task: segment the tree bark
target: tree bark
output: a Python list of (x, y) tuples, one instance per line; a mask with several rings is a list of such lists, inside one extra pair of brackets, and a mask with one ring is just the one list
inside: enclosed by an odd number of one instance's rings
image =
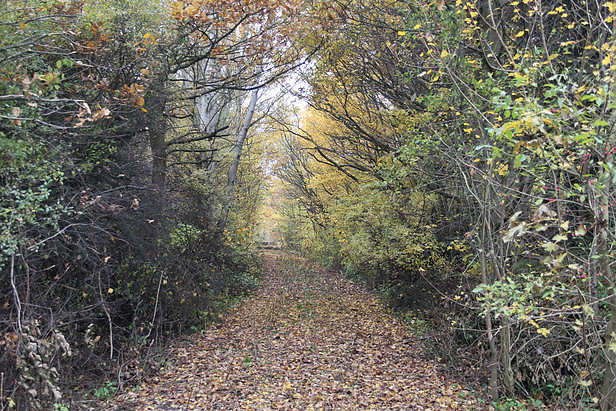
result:
[(225, 228), (228, 219), (229, 211), (233, 198), (233, 192), (237, 178), (237, 174), (239, 167), (244, 144), (249, 130), (251, 126), (258, 99), (258, 88), (251, 91), (249, 104), (242, 126), (239, 131), (236, 139), (233, 151), (233, 155), (228, 175), (227, 184), (223, 201), (223, 210), (219, 226), (220, 231)]
[(166, 133), (166, 128), (159, 126), (154, 130), (150, 130), (150, 143), (152, 154), (152, 183), (159, 188), (164, 188), (166, 183), (167, 165), (167, 147), (165, 139)]
[[(610, 318), (605, 333), (605, 344), (604, 348), (605, 366), (604, 379), (602, 389), (602, 393), (601, 410), (607, 411), (616, 409), (616, 306), (615, 283), (609, 260), (609, 223), (610, 219), (609, 210), (609, 196), (612, 189), (612, 175), (608, 170), (601, 173), (599, 181), (602, 185), (599, 209), (597, 213), (597, 227), (599, 227), (597, 234), (597, 243), (598, 265), (603, 282), (611, 295), (608, 301), (610, 308)], [(610, 153), (606, 159), (606, 164), (614, 164), (614, 156)]]
[(145, 115), (145, 123), (147, 127), (152, 158), (152, 183), (159, 188), (164, 188), (166, 183), (167, 167), (167, 145), (166, 141), (167, 129), (167, 120), (165, 116), (166, 98), (166, 94), (165, 90), (166, 86), (166, 72), (152, 83), (151, 90), (146, 97), (146, 102), (148, 102), (148, 109)]
[(503, 379), (505, 387), (510, 394), (514, 395), (514, 386), (515, 380), (512, 366), (511, 353), (512, 348), (511, 339), (511, 324), (510, 320), (507, 316), (503, 316), (501, 330), (502, 334), (501, 343), (501, 363), (503, 370)]
[[(491, 313), (488, 309), (486, 312), (486, 328), (488, 340), (488, 343), (491, 355), (490, 362), (490, 377), (489, 390), (493, 400), (497, 400), (499, 398), (498, 385), (498, 370), (499, 366), (498, 351), (495, 340), (494, 331), (491, 317)], [(490, 280), (488, 276), (488, 264), (486, 254), (486, 249), (487, 243), (486, 234), (488, 221), (485, 215), (486, 211), (485, 209), (480, 237), (480, 244), (481, 248), (479, 257), (481, 270), (482, 280), (483, 284), (489, 284)]]
[(501, 1), (483, 0), (481, 6), (482, 21), (486, 26), (485, 30), (486, 30), (485, 38), (482, 38), (482, 43), (485, 61), (492, 70), (498, 70), (502, 68), (499, 59), (503, 47), (503, 43), (501, 33), (502, 28), (496, 23), (500, 20), (499, 16), (495, 16), (495, 14), (502, 14)]

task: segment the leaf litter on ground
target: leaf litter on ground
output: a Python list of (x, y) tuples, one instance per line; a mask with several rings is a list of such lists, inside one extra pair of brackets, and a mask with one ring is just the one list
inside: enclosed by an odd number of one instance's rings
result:
[(436, 365), (420, 357), (418, 343), (410, 333), (383, 305), (378, 298), (336, 272), (282, 252), (266, 252), (264, 256), (264, 276), (260, 290), (227, 314), (224, 320), (205, 333), (192, 335), (177, 344), (174, 364), (148, 380), (137, 389), (118, 396), (108, 404), (111, 409), (171, 410), (233, 409), (260, 410), (268, 409), (311, 410), (386, 409), (419, 410), (482, 409), (477, 399), (459, 385), (438, 372)]

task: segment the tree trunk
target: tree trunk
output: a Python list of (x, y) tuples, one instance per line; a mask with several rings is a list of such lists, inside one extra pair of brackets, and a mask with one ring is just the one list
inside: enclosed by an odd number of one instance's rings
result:
[(167, 146), (165, 138), (166, 136), (166, 128), (161, 125), (158, 125), (155, 130), (150, 130), (150, 145), (152, 153), (152, 183), (159, 188), (164, 188), (166, 183), (167, 165)]
[(500, 1), (495, 2), (492, 0), (483, 0), (481, 4), (481, 13), (482, 17), (481, 21), (486, 25), (486, 31), (485, 38), (482, 38), (482, 46), (485, 60), (490, 68), (494, 70), (502, 68), (499, 59), (503, 45), (501, 34), (501, 28), (498, 22), (501, 22), (502, 8)]
[(504, 384), (509, 394), (514, 394), (514, 385), (515, 381), (511, 358), (511, 351), (512, 347), (511, 342), (511, 324), (509, 318), (503, 315), (501, 331), (502, 332), (501, 345), (501, 363), (503, 370), (503, 376)]
[(166, 96), (165, 90), (166, 86), (166, 76), (161, 75), (158, 79), (153, 82), (150, 88), (152, 90), (146, 98), (148, 105), (147, 115), (145, 113), (145, 123), (147, 127), (152, 158), (152, 183), (159, 188), (165, 188), (167, 169), (167, 144), (166, 140), (167, 128), (167, 120), (165, 116)]
[[(496, 344), (490, 310), (486, 310), (486, 328), (489, 347), (491, 355), (490, 362), (490, 383), (489, 390), (493, 400), (497, 400), (499, 396), (498, 391), (498, 368), (499, 364), (498, 359), (498, 350)], [(490, 283), (488, 276), (488, 266), (486, 254), (486, 249), (487, 243), (486, 241), (487, 219), (484, 215), (480, 237), (480, 243), (481, 247), (479, 256), (481, 269), (482, 281), (485, 285)]]
[(610, 320), (606, 329), (605, 336), (605, 369), (602, 393), (601, 410), (606, 411), (610, 411), (616, 409), (616, 353), (614, 350), (614, 345), (616, 345), (616, 296), (612, 295), (609, 301), (610, 303)]
[[(612, 174), (608, 171), (601, 173), (599, 181), (602, 185), (600, 207), (597, 213), (597, 224), (599, 228), (598, 233), (597, 244), (598, 264), (601, 276), (604, 284), (611, 294), (609, 299), (610, 313), (610, 318), (605, 333), (605, 345), (604, 349), (605, 363), (604, 379), (602, 389), (602, 394), (601, 409), (605, 411), (616, 409), (616, 304), (615, 283), (609, 260), (609, 232), (610, 228), (609, 203), (609, 197), (612, 186)], [(614, 156), (610, 153), (606, 159), (606, 164), (614, 164)]]
[(233, 197), (233, 192), (236, 181), (244, 144), (249, 130), (252, 124), (252, 121), (258, 99), (258, 89), (254, 89), (250, 95), (250, 101), (242, 126), (239, 131), (236, 140), (233, 152), (233, 156), (229, 170), (225, 196), (223, 200), (223, 210), (221, 218), (219, 222), (219, 230), (222, 231), (227, 223), (230, 205), (231, 205)]

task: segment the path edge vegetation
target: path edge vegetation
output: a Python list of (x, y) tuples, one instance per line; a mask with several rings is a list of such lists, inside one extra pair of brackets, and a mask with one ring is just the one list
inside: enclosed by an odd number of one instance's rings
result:
[[(285, 154), (277, 172), (281, 182), (275, 187), (272, 203), (282, 210), (276, 217), (282, 242), (293, 249), (315, 255), (361, 277), (388, 294), (394, 304), (419, 308), (437, 324), (441, 348), (456, 347), (447, 354), (450, 362), (467, 361), (478, 369), (493, 400), (520, 395), (565, 408), (614, 409), (616, 394), (614, 375), (614, 277), (613, 162), (614, 4), (519, 1), (457, 1), (453, 2), (387, 1), (331, 5), (332, 24), (314, 38), (325, 39), (305, 77), (310, 86), (309, 106), (298, 121), (292, 112), (279, 120), (278, 145)], [(425, 290), (433, 291), (438, 300), (422, 308), (418, 302), (428, 299)], [(480, 354), (470, 347), (479, 344)]]
[[(176, 334), (200, 326), (230, 300), (255, 285), (255, 234), (260, 216), (277, 231), (284, 246), (330, 262), (383, 290), (396, 306), (416, 308), (433, 320), (451, 362), (464, 361), (478, 371), (494, 400), (519, 395), (566, 407), (616, 408), (616, 293), (614, 289), (614, 141), (615, 2), (512, 0), (213, 1), (8, 0), (0, 6), (0, 320), (1, 407), (8, 408), (67, 406), (61, 387), (79, 373), (122, 383), (142, 373), (141, 355)], [(304, 110), (276, 101), (267, 90), (298, 67), (305, 86), (294, 91), (309, 104)], [(258, 210), (268, 188), (269, 208)], [(273, 172), (279, 182), (265, 182)]]
[(254, 140), (256, 126), (273, 104), (271, 97), (261, 97), (265, 88), (302, 61), (300, 51), (289, 41), (299, 14), (294, 2), (232, 2), (33, 0), (11, 0), (0, 4), (0, 290), (0, 409), (42, 409), (80, 407), (71, 397), (75, 389), (101, 398), (124, 388), (160, 366), (154, 354), (177, 334), (197, 331), (257, 285), (260, 270), (257, 250), (252, 240), (264, 173), (260, 158), (264, 150), (263, 142)]

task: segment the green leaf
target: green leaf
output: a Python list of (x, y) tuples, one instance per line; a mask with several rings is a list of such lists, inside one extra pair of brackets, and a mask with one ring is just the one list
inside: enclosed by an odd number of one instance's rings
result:
[(554, 243), (552, 242), (547, 242), (542, 245), (542, 247), (548, 252), (553, 252), (557, 250), (558, 250), (559, 247)]
[(567, 240), (567, 236), (566, 235), (558, 234), (551, 239), (556, 243), (558, 243), (558, 242)]
[(522, 164), (527, 158), (528, 157), (524, 154), (519, 154), (515, 157), (514, 162), (514, 168), (520, 168)]
[(506, 231), (503, 237), (503, 242), (507, 243), (513, 240), (517, 237), (521, 236), (527, 232), (525, 229), (526, 224), (523, 222), (516, 225), (514, 225)]
[(592, 124), (595, 126), (608, 126), (609, 124), (609, 123), (603, 120), (597, 120)]
[(483, 283), (481, 283), (472, 290), (472, 293), (480, 293), (484, 291), (486, 289), (487, 285)]
[(616, 335), (613, 333), (612, 333), (610, 342), (609, 342), (608, 346), (608, 350), (612, 351), (616, 353)]
[[(588, 304), (584, 304), (583, 303), (582, 308), (584, 312), (587, 316), (592, 317), (595, 315), (593, 308), (589, 305)], [(614, 339), (611, 340), (614, 341)]]

